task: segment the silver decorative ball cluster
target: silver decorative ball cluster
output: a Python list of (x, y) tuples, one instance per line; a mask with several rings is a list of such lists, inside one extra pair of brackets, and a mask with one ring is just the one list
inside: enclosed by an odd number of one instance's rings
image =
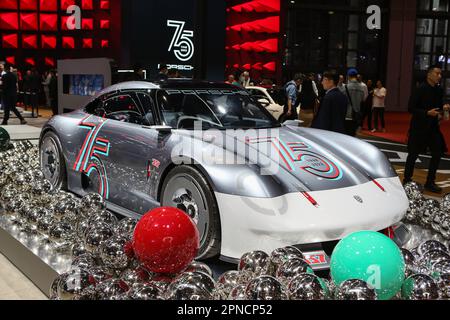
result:
[(418, 184), (414, 182), (411, 182), (405, 185), (405, 191), (409, 199), (409, 203), (410, 203), (408, 211), (405, 217), (405, 221), (414, 224), (421, 225), (422, 227), (431, 229), (442, 236), (445, 240), (450, 240), (450, 194), (446, 194), (441, 201), (433, 199), (427, 199), (422, 192), (423, 188)]
[[(32, 241), (49, 244), (54, 255), (63, 254), (71, 256), (70, 269), (55, 279), (50, 292), (52, 299), (59, 300), (277, 300), (377, 300), (376, 290), (362, 280), (351, 279), (336, 287), (331, 278), (325, 279), (316, 275), (302, 252), (295, 247), (280, 248), (270, 253), (254, 251), (243, 255), (236, 270), (227, 271), (215, 279), (211, 267), (201, 262), (193, 261), (180, 275), (156, 274), (144, 268), (134, 256), (132, 245), (133, 234), (137, 221), (127, 218), (120, 220), (112, 213), (107, 210), (105, 200), (99, 194), (88, 194), (81, 199), (65, 191), (54, 189), (51, 183), (45, 179), (39, 165), (39, 150), (28, 141), (14, 142), (11, 149), (0, 153), (0, 218), (12, 225), (16, 232), (29, 235)], [(436, 240), (427, 240), (412, 250), (402, 249), (406, 267), (405, 281), (398, 299), (422, 300), (433, 299), (450, 299), (450, 249), (443, 243)], [(450, 195), (445, 195), (441, 202), (425, 199), (418, 184), (410, 183), (404, 187), (411, 203), (405, 221), (431, 229), (445, 239), (450, 240)]]

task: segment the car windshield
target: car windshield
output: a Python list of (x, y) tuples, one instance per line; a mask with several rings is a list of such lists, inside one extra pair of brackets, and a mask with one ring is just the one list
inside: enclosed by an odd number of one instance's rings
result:
[(200, 126), (202, 128), (233, 129), (254, 129), (280, 127), (280, 125), (270, 114), (270, 113), (249, 95), (247, 91), (223, 90), (197, 90), (162, 90), (158, 92), (158, 103), (162, 112), (164, 124), (177, 129), (187, 129), (191, 130)]

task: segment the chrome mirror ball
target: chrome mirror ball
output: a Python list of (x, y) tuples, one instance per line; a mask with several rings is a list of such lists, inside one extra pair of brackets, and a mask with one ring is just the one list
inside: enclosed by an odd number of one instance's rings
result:
[(271, 276), (260, 276), (250, 281), (247, 286), (245, 292), (245, 296), (247, 300), (266, 301), (283, 300), (284, 294), (284, 288), (282, 284), (275, 278)]
[(289, 283), (288, 288), (288, 295), (290, 300), (323, 300), (327, 297), (327, 293), (328, 289), (323, 281), (315, 275), (311, 274), (304, 273), (297, 276)]
[(402, 298), (409, 300), (436, 300), (440, 297), (439, 293), (439, 289), (436, 283), (432, 277), (428, 275), (422, 274), (416, 274), (406, 279), (403, 285), (401, 293)]
[(341, 300), (377, 300), (377, 295), (375, 289), (368, 285), (365, 281), (355, 279), (353, 280), (349, 280), (344, 282), (337, 288), (337, 292), (335, 294), (336, 299)]

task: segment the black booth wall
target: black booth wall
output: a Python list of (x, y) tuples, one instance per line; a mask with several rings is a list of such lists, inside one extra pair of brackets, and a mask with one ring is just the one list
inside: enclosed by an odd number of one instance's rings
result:
[(225, 72), (226, 56), (225, 52), (226, 26), (226, 0), (197, 0), (196, 24), (200, 35), (197, 39), (197, 47), (202, 49), (197, 57), (196, 68), (196, 75), (198, 78), (205, 79), (212, 81), (224, 81), (225, 77)]
[[(193, 72), (186, 71), (181, 73), (189, 76), (193, 75), (197, 78), (223, 82), (224, 76), (225, 54), (224, 50), (225, 44), (226, 6), (225, 0), (180, 0), (127, 0), (122, 7), (122, 25), (120, 62), (119, 66), (124, 68), (142, 67), (150, 71), (150, 77), (156, 74), (158, 64), (183, 64), (195, 66)], [(181, 20), (186, 22), (185, 30), (190, 30), (194, 31), (195, 54), (191, 60), (184, 63), (178, 62), (173, 53), (167, 50), (174, 33), (174, 29), (167, 26), (167, 20)]]

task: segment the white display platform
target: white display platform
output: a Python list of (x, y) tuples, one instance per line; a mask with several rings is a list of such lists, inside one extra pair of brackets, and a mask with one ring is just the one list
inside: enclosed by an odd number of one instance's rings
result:
[(6, 126), (0, 126), (1, 127), (3, 128), (9, 133), (11, 140), (15, 141), (18, 140), (30, 140), (33, 144), (37, 145), (42, 129), (40, 128), (35, 127), (27, 125), (8, 125)]
[(0, 209), (0, 252), (26, 276), (48, 297), (50, 297), (50, 289), (54, 280), (61, 274), (70, 270), (72, 260), (70, 256), (66, 254), (59, 253), (49, 243), (44, 241), (37, 236), (21, 230), (19, 226), (9, 220), (6, 216), (2, 215), (2, 209)]

